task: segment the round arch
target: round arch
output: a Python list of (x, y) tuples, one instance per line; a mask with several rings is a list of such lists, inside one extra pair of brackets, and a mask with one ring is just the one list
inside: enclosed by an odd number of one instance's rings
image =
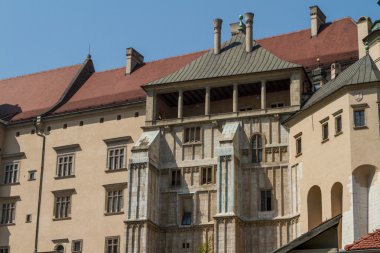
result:
[[(343, 185), (339, 182), (335, 182), (331, 189), (331, 217), (334, 217), (340, 214), (342, 214), (343, 200)], [(342, 248), (342, 226), (341, 221), (338, 226), (338, 244), (339, 248)]]
[(308, 229), (310, 230), (322, 223), (322, 199), (321, 190), (319, 186), (315, 185), (310, 188), (310, 189), (307, 196), (307, 200), (308, 220)]

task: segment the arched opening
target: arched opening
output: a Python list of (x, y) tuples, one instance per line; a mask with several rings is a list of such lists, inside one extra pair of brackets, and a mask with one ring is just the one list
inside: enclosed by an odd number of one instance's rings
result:
[(257, 163), (262, 162), (263, 158), (263, 139), (261, 135), (260, 134), (257, 134), (253, 135), (251, 140), (252, 146), (252, 161), (253, 163)]
[[(331, 216), (334, 217), (340, 214), (342, 214), (343, 196), (343, 187), (341, 183), (339, 182), (337, 182), (332, 186), (331, 191)], [(338, 242), (339, 248), (342, 248), (341, 242), (342, 234), (342, 226), (341, 222), (338, 226)]]
[(322, 221), (322, 200), (320, 187), (315, 185), (315, 186), (311, 187), (308, 193), (307, 199), (308, 217), (308, 229), (310, 230), (319, 225)]
[(376, 206), (374, 206), (377, 202), (375, 192), (379, 187), (378, 183), (376, 183), (375, 176), (376, 172), (377, 172), (375, 167), (370, 165), (362, 165), (355, 169), (353, 173), (352, 179), (353, 201), (353, 215), (354, 235), (354, 239), (356, 240), (365, 235), (371, 230), (375, 228), (371, 226), (376, 226)]

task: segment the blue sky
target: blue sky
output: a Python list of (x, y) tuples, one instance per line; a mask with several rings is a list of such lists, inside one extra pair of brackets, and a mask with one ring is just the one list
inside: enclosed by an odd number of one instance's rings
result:
[(254, 38), (261, 38), (309, 28), (309, 6), (319, 5), (330, 21), (349, 16), (356, 20), (362, 16), (368, 16), (375, 20), (380, 18), (380, 8), (377, 4), (377, 0), (264, 0), (144, 0), (42, 0), (0, 0), (0, 79), (81, 63), (87, 55), (89, 44), (91, 44), (91, 52), (97, 71), (123, 66), (125, 62), (125, 48), (134, 47), (149, 61), (206, 49), (212, 47), (213, 39), (212, 19), (216, 17), (223, 19), (223, 40), (229, 37), (229, 23), (238, 21), (238, 15), (249, 11), (255, 13), (254, 30)]

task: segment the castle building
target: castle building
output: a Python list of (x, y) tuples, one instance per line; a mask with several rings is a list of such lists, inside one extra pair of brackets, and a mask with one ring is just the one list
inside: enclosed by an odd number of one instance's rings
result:
[[(180, 56), (149, 62), (134, 48), (127, 48), (125, 67), (96, 73), (91, 55), (81, 64), (18, 77), (0, 80), (0, 181), (0, 253), (31, 252), (103, 252), (107, 253), (202, 252), (232, 253), (237, 252), (272, 252), (331, 218), (342, 215), (339, 225), (336, 249), (341, 248), (380, 226), (379, 208), (376, 198), (380, 192), (379, 175), (379, 138), (380, 24), (364, 17), (357, 22), (349, 18), (328, 22), (319, 6), (310, 7), (310, 29), (258, 40), (254, 36), (254, 14), (246, 13), (238, 22), (230, 25), (230, 38), (221, 42), (223, 20), (213, 19), (213, 45), (211, 49)], [(334, 218), (334, 227), (339, 220)]]

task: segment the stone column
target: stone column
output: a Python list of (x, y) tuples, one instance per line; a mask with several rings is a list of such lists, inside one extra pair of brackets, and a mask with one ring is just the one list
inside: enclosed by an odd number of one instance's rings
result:
[(238, 86), (237, 84), (233, 84), (233, 111), (234, 113), (238, 112)]
[(182, 118), (183, 116), (183, 90), (179, 90), (178, 103), (178, 118)]
[(301, 105), (301, 88), (302, 80), (301, 73), (293, 73), (291, 77), (290, 90), (290, 98), (291, 106)]
[(210, 87), (206, 87), (205, 98), (205, 115), (210, 115)]
[(146, 111), (146, 121), (154, 121), (156, 118), (156, 94), (154, 90), (151, 90), (147, 91)]
[(261, 83), (261, 109), (266, 109), (266, 80), (262, 80)]

